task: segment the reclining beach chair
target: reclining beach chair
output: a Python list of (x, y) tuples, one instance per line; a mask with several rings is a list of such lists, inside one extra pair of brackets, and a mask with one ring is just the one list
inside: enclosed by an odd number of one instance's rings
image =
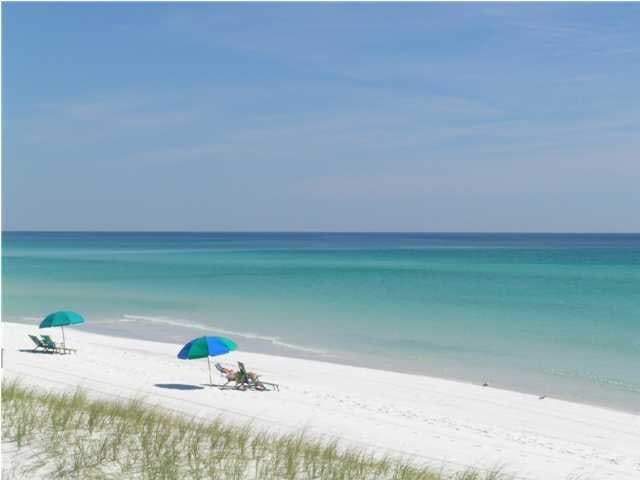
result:
[(245, 366), (242, 362), (238, 362), (239, 371), (238, 374), (239, 378), (236, 379), (236, 382), (241, 381), (243, 386), (244, 384), (247, 388), (256, 390), (265, 391), (269, 389), (279, 391), (279, 387), (276, 383), (264, 382), (259, 379), (260, 376), (253, 373), (247, 372)]
[[(264, 382), (259, 379), (259, 375), (247, 371), (243, 363), (238, 361), (238, 370), (232, 378), (229, 378), (229, 370), (224, 368), (220, 363), (216, 363), (216, 369), (225, 376), (228, 380), (221, 388), (226, 389), (243, 390), (243, 391), (248, 389), (253, 390), (265, 391), (270, 389), (279, 391), (279, 387), (276, 383)], [(235, 381), (235, 385), (228, 385), (231, 381)]]
[[(214, 365), (217, 371), (226, 378), (226, 383), (220, 387), (222, 388), (231, 389), (246, 390), (249, 386), (249, 380), (253, 375), (247, 373), (246, 371), (236, 370), (232, 367), (225, 367), (219, 362)], [(228, 385), (232, 382), (236, 383), (233, 385)]]
[(33, 342), (36, 346), (36, 347), (31, 350), (35, 352), (40, 350), (41, 348), (43, 352), (54, 353), (54, 350), (52, 349), (35, 335), (28, 335), (28, 336)]
[(48, 348), (56, 352), (65, 354), (68, 353), (74, 353), (77, 351), (74, 349), (68, 348), (63, 345), (58, 345), (52, 340), (50, 336), (46, 335), (41, 335), (42, 343)]

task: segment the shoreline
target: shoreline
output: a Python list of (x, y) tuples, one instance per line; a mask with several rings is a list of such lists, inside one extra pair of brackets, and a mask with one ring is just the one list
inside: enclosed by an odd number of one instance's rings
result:
[(586, 478), (632, 479), (640, 476), (640, 453), (632, 446), (640, 444), (640, 416), (615, 410), (527, 394), (444, 379), (265, 354), (238, 351), (221, 358), (226, 364), (239, 360), (263, 376), (264, 380), (279, 383), (282, 391), (270, 393), (226, 391), (202, 386), (208, 379), (206, 361), (180, 361), (175, 356), (181, 345), (90, 333), (75, 327), (69, 335), (69, 344), (79, 350), (77, 355), (30, 354), (19, 350), (32, 348), (26, 335), (39, 332), (36, 326), (3, 322), (4, 379), (21, 378), (26, 384), (62, 391), (70, 391), (80, 386), (93, 396), (143, 397), (153, 403), (188, 414), (210, 418), (218, 416), (241, 423), (249, 421), (256, 427), (292, 432), (306, 429), (310, 434), (339, 439), (341, 444), (355, 446), (384, 454), (402, 455), (435, 466), (468, 466), (489, 469), (499, 465), (521, 478), (566, 478), (570, 475), (582, 475)]
[[(356, 355), (350, 357), (343, 354), (306, 347), (292, 346), (284, 342), (275, 342), (271, 339), (257, 335), (238, 332), (231, 332), (221, 329), (190, 324), (181, 325), (177, 322), (168, 323), (161, 319), (131, 315), (124, 315), (133, 319), (120, 322), (110, 320), (94, 322), (83, 326), (82, 329), (91, 333), (125, 339), (147, 340), (168, 344), (184, 343), (189, 339), (208, 334), (241, 337), (243, 352), (284, 357), (295, 359), (323, 362), (336, 365), (377, 370), (400, 374), (406, 374), (462, 383), (467, 385), (478, 386), (488, 383), (488, 387), (528, 395), (539, 396), (636, 415), (640, 415), (640, 402), (635, 409), (622, 400), (610, 400), (616, 394), (614, 389), (605, 391), (611, 397), (600, 401), (582, 397), (578, 394), (542, 386), (547, 380), (538, 373), (532, 373), (528, 378), (537, 377), (535, 382), (522, 381), (518, 384), (488, 376), (479, 376), (476, 381), (470, 379), (468, 375), (445, 374), (432, 369), (408, 368), (397, 366), (392, 362), (376, 361), (373, 355), (361, 359)], [(556, 378), (557, 383), (571, 382), (571, 378)], [(10, 323), (29, 326), (33, 324), (20, 321), (11, 321)], [(536, 382), (539, 388), (533, 387)]]

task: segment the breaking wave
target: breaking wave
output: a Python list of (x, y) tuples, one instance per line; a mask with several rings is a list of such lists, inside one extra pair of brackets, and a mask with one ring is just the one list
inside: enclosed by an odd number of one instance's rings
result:
[(328, 352), (318, 349), (292, 344), (285, 342), (277, 337), (262, 335), (250, 332), (241, 332), (218, 327), (214, 325), (207, 325), (187, 320), (175, 319), (164, 317), (159, 317), (138, 315), (124, 314), (119, 320), (119, 322), (145, 322), (187, 328), (209, 332), (213, 331), (228, 335), (232, 335), (254, 340), (266, 342), (276, 346), (303, 352), (327, 356)]

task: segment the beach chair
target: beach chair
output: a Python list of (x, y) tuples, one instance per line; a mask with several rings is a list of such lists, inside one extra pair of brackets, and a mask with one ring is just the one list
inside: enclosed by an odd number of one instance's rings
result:
[(40, 351), (51, 353), (55, 352), (50, 347), (40, 340), (37, 336), (33, 335), (28, 335), (28, 336), (33, 342), (33, 343), (37, 346), (31, 350), (35, 352), (40, 350), (38, 349), (43, 349)]
[[(243, 391), (248, 389), (253, 390), (265, 391), (270, 389), (279, 391), (279, 387), (276, 383), (264, 382), (259, 379), (259, 375), (252, 372), (248, 372), (242, 362), (238, 362), (238, 370), (231, 377), (229, 374), (232, 370), (225, 368), (221, 363), (216, 363), (215, 367), (221, 374), (227, 378), (227, 382), (219, 388), (226, 389), (241, 390)], [(233, 385), (229, 385), (232, 381), (236, 383)]]
[(279, 385), (274, 383), (266, 382), (261, 381), (258, 375), (248, 372), (247, 371), (244, 364), (242, 362), (238, 362), (239, 371), (238, 372), (238, 378), (236, 379), (236, 383), (241, 382), (241, 384), (246, 386), (246, 388), (263, 391), (269, 390), (270, 389), (279, 391)]
[(42, 343), (48, 348), (56, 352), (65, 354), (68, 353), (74, 353), (77, 351), (74, 349), (68, 348), (63, 345), (58, 345), (52, 340), (50, 336), (46, 335), (41, 335)]
[[(224, 389), (245, 390), (251, 387), (249, 382), (250, 376), (246, 371), (236, 371), (233, 367), (227, 368), (220, 363), (216, 363), (215, 366), (216, 370), (223, 376), (227, 379), (226, 383), (219, 388)], [(228, 385), (232, 382), (236, 383), (233, 385)]]

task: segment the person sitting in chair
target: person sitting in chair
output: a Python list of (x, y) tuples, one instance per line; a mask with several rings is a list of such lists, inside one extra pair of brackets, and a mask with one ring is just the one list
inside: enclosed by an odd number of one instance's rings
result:
[(216, 363), (215, 366), (218, 371), (224, 375), (228, 382), (236, 380), (236, 379), (238, 372), (233, 368), (228, 368), (224, 367), (221, 363)]
[[(234, 381), (239, 382), (237, 381), (241, 380), (239, 371), (233, 368), (227, 368), (219, 363), (215, 364), (217, 370), (221, 372), (225, 377), (227, 379), (227, 383)], [(247, 376), (250, 381), (256, 382), (259, 376), (254, 372), (247, 372)]]

